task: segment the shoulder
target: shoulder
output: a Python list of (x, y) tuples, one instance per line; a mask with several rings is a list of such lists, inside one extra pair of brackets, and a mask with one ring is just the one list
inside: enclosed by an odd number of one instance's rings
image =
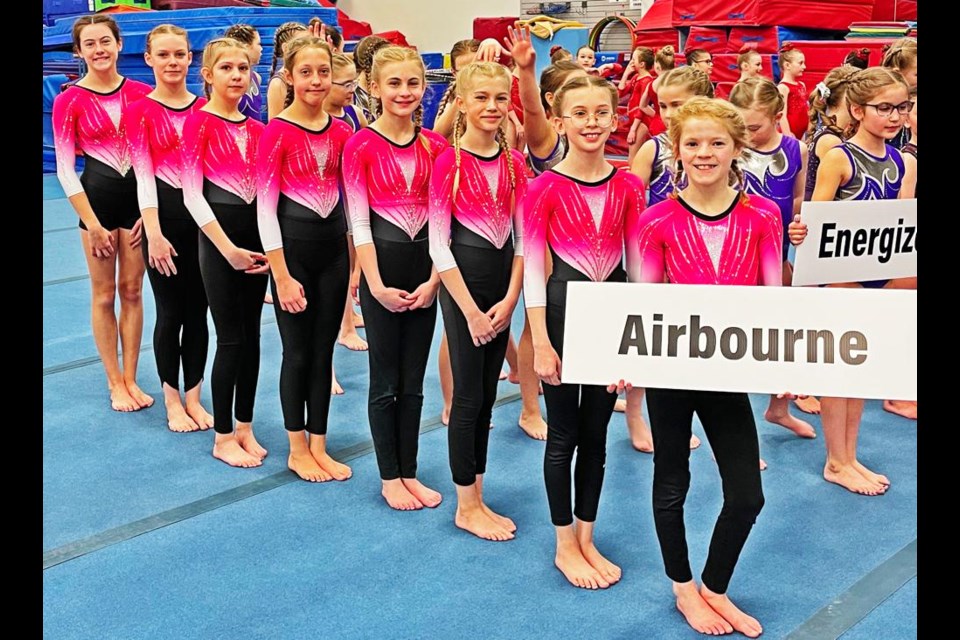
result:
[(352, 128), (345, 122), (333, 116), (330, 116), (331, 120), (329, 133), (335, 135), (339, 138), (343, 138), (344, 140), (353, 134)]
[(509, 149), (510, 158), (515, 165), (525, 171), (526, 159), (523, 153), (516, 149)]
[(123, 91), (139, 97), (144, 96), (152, 91), (152, 87), (145, 83), (127, 78), (124, 82)]
[(431, 130), (425, 128), (420, 130), (420, 135), (423, 135), (428, 140), (432, 152), (436, 155), (438, 154), (448, 147), (449, 147), (449, 143), (446, 138)]
[(773, 225), (777, 225), (782, 224), (781, 219), (780, 207), (773, 201), (763, 196), (752, 194), (745, 198), (741, 198), (735, 209), (741, 215), (745, 214), (759, 218), (762, 222)]
[(71, 105), (76, 101), (89, 93), (74, 84), (71, 84), (66, 86), (54, 99), (54, 105), (64, 106)]
[(136, 119), (141, 117), (153, 110), (153, 105), (159, 106), (159, 104), (152, 100), (144, 96), (133, 101), (123, 110), (123, 117), (131, 119)]
[(643, 229), (649, 232), (653, 231), (676, 213), (677, 209), (681, 206), (675, 198), (669, 197), (662, 201), (648, 207), (641, 213), (639, 221)]
[(259, 120), (255, 118), (248, 117), (244, 123), (248, 130), (255, 133), (260, 134), (264, 131), (266, 125)]
[(623, 185), (623, 187), (643, 192), (645, 188), (644, 184), (640, 177), (624, 169), (616, 169), (616, 175), (612, 178), (619, 184)]

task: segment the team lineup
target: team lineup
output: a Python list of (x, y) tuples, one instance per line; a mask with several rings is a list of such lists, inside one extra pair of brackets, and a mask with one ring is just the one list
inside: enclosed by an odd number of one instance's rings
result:
[[(555, 565), (575, 587), (606, 590), (622, 578), (621, 568), (593, 544), (605, 469), (608, 424), (614, 410), (625, 411), (632, 446), (654, 455), (653, 516), (662, 557), (681, 615), (699, 633), (760, 635), (764, 627), (726, 595), (739, 558), (765, 501), (757, 426), (747, 393), (637, 387), (623, 379), (596, 386), (563, 381), (567, 285), (571, 282), (622, 282), (679, 285), (790, 286), (790, 248), (806, 241), (802, 202), (913, 199), (917, 189), (917, 41), (906, 37), (889, 48), (880, 67), (859, 68), (853, 55), (808, 93), (803, 52), (788, 45), (780, 53), (781, 85), (762, 77), (760, 55), (746, 48), (738, 58), (742, 78), (729, 88), (713, 85), (711, 53), (692, 49), (676, 67), (673, 48), (636, 47), (616, 84), (585, 46), (567, 60), (559, 49), (538, 79), (529, 30), (514, 27), (505, 41), (459, 41), (450, 52), (455, 78), (431, 130), (422, 126), (426, 71), (418, 52), (369, 35), (347, 57), (339, 33), (318, 21), (277, 28), (271, 77), (262, 95), (259, 84), (260, 35), (249, 25), (236, 25), (205, 45), (199, 65), (206, 96), (196, 96), (186, 88), (192, 49), (186, 29), (162, 24), (147, 35), (145, 59), (156, 75), (155, 88), (120, 76), (116, 62), (124, 41), (116, 22), (104, 14), (76, 19), (72, 41), (88, 72), (55, 98), (53, 112), (58, 178), (77, 215), (92, 288), (92, 327), (114, 411), (144, 410), (156, 401), (136, 384), (143, 321), (142, 280), (146, 272), (157, 304), (153, 346), (170, 431), (214, 431), (213, 457), (233, 467), (259, 467), (269, 452), (257, 441), (253, 421), (260, 370), (260, 329), (265, 299), (273, 305), (283, 349), (279, 393), (290, 470), (309, 482), (347, 481), (354, 472), (326, 450), (332, 394), (342, 393), (332, 365), (336, 344), (369, 354), (368, 415), (384, 501), (397, 511), (434, 508), (444, 497), (417, 478), (424, 379), (439, 313), (444, 333), (440, 356), (451, 476), (456, 490), (455, 526), (485, 540), (505, 542), (519, 535), (513, 519), (490, 508), (483, 492), (492, 415), (500, 378), (519, 383), (523, 404), (519, 425), (532, 439), (545, 440), (543, 479), (556, 541)], [(700, 316), (672, 317), (654, 309), (629, 318), (619, 342), (621, 354), (710, 357), (838, 363), (854, 375), (872, 351), (858, 331), (744, 329), (702, 324)], [(821, 414), (826, 447), (823, 479), (860, 495), (882, 495), (893, 481), (856, 457), (863, 398), (805, 397), (799, 387), (771, 395), (763, 418), (803, 438), (816, 438), (815, 428), (790, 410)], [(706, 432), (723, 484), (723, 502), (699, 581), (691, 571), (684, 520), (695, 414)], [(820, 238), (820, 257), (868, 254), (879, 262), (916, 250), (916, 228), (901, 221), (896, 228), (831, 229)], [(623, 98), (628, 101), (628, 167), (618, 168), (603, 155)], [(917, 289), (917, 277), (829, 284), (840, 288)], [(207, 310), (215, 326), (216, 349), (209, 377), (211, 406), (200, 402), (209, 342)], [(916, 421), (917, 401), (887, 399), (883, 408)], [(526, 321), (514, 340), (510, 321), (522, 298)], [(81, 176), (74, 167), (78, 154), (86, 160)]]

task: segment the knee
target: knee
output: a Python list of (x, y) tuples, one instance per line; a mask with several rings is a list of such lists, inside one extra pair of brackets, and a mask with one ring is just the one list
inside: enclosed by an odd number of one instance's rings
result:
[(758, 491), (754, 493), (724, 500), (724, 510), (729, 512), (733, 516), (741, 520), (753, 523), (763, 508), (765, 501), (762, 491)]
[(128, 304), (137, 305), (142, 303), (142, 282), (122, 282), (119, 287), (119, 292), (121, 304)]
[(92, 297), (92, 305), (96, 308), (113, 311), (115, 305), (117, 288), (113, 282), (95, 286)]
[(570, 438), (556, 437), (552, 433), (546, 445), (545, 456), (545, 461), (554, 464), (560, 463), (567, 464), (572, 458), (576, 448), (576, 443), (574, 439)]

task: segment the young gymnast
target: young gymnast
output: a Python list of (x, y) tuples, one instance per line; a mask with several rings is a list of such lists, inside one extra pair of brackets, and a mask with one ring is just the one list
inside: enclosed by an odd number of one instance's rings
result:
[(485, 539), (501, 541), (513, 538), (516, 527), (511, 520), (492, 511), (483, 500), (483, 480), (486, 467), (490, 419), (507, 345), (511, 318), (519, 298), (522, 281), (522, 203), (527, 189), (523, 155), (508, 146), (504, 126), (510, 106), (511, 75), (505, 67), (489, 61), (466, 64), (458, 73), (453, 147), (442, 152), (434, 164), (430, 191), (430, 253), (443, 284), (439, 296), (450, 353), (454, 392), (448, 430), (450, 463), (457, 494), (456, 526)]
[(780, 122), (780, 128), (782, 133), (790, 135), (799, 140), (803, 140), (809, 126), (808, 105), (808, 96), (806, 86), (800, 79), (803, 75), (806, 67), (804, 53), (788, 42), (782, 46), (779, 52), (779, 63), (782, 77), (778, 89), (784, 98), (786, 106)]
[[(759, 451), (757, 430), (747, 393), (648, 388), (647, 398), (655, 447), (653, 489), (654, 520), (667, 575), (672, 581), (677, 608), (696, 631), (716, 636), (736, 631), (755, 638), (763, 632), (759, 622), (735, 606), (726, 593), (741, 551), (764, 502), (758, 465)], [(778, 205), (763, 197), (743, 193), (744, 177), (736, 162), (747, 143), (746, 123), (735, 108), (723, 101), (696, 97), (671, 114), (670, 137), (678, 161), (674, 194), (645, 211), (640, 221), (641, 281), (649, 283), (780, 286), (782, 232)], [(694, 414), (699, 418), (714, 451), (723, 484), (723, 506), (714, 529), (699, 589), (690, 568), (684, 521), (684, 504), (690, 484), (689, 442)]]
[[(79, 18), (74, 22), (72, 31), (73, 51), (84, 60), (87, 70), (85, 76), (54, 98), (52, 118), (58, 178), (66, 196), (79, 217), (80, 234), (91, 282), (92, 329), (98, 353), (106, 373), (111, 405), (115, 411), (130, 412), (151, 406), (155, 400), (140, 389), (136, 381), (143, 322), (142, 284), (145, 262), (138, 247), (141, 225), (135, 174), (131, 169), (130, 153), (121, 115), (128, 107), (151, 91), (148, 85), (125, 78), (117, 71), (117, 61), (123, 45), (118, 24), (109, 16), (98, 14)], [(85, 160), (83, 175), (78, 177), (75, 169), (76, 155), (81, 152)], [(115, 310), (118, 293), (120, 301), (119, 323)], [(122, 352), (122, 368), (118, 356), (118, 337)]]
[(209, 102), (186, 119), (183, 130), (182, 181), (184, 203), (202, 233), (199, 240), (200, 269), (217, 335), (217, 345), (211, 377), (215, 438), (213, 456), (235, 467), (259, 467), (267, 452), (255, 439), (252, 424), (260, 360), (260, 321), (269, 268), (262, 247), (257, 226), (255, 162), (259, 140), (264, 127), (263, 123), (239, 113), (239, 103), (247, 92), (250, 81), (250, 52), (241, 42), (228, 38), (211, 40), (204, 48), (201, 75), (209, 95)]
[[(644, 205), (644, 184), (634, 175), (616, 170), (604, 157), (604, 144), (616, 126), (617, 89), (611, 83), (596, 77), (579, 77), (566, 82), (553, 99), (554, 126), (569, 141), (566, 158), (531, 182), (524, 208), (524, 298), (533, 337), (535, 368), (544, 385), (544, 394), (550, 419), (544, 461), (544, 475), (552, 522), (556, 529), (555, 565), (573, 585), (583, 588), (606, 588), (620, 580), (622, 570), (598, 551), (592, 539), (604, 474), (607, 428), (617, 393), (625, 390), (623, 381), (609, 387), (563, 383), (562, 368), (567, 281), (620, 282), (637, 278), (637, 222)], [(547, 277), (546, 253), (552, 254), (552, 273)], [(571, 472), (575, 453), (574, 492), (571, 496)]]
[(343, 171), (357, 257), (361, 265), (360, 300), (366, 325), (370, 364), (369, 420), (382, 482), (382, 494), (390, 507), (401, 510), (437, 507), (442, 496), (417, 480), (417, 452), (423, 396), (423, 380), (436, 320), (435, 298), (440, 281), (429, 255), (427, 218), (430, 171), (436, 158), (448, 144), (444, 138), (422, 128), (422, 99), (425, 87), (425, 70), (421, 58), (411, 49), (390, 46), (378, 50), (371, 65), (370, 86), (375, 122), (353, 135), (345, 145)]
[[(828, 201), (895, 199), (899, 196), (905, 168), (901, 153), (886, 142), (897, 136), (914, 104), (909, 98), (909, 88), (900, 74), (881, 67), (874, 67), (854, 73), (848, 82), (846, 97), (855, 132), (849, 139), (826, 153), (819, 166), (813, 201)], [(864, 399), (824, 397), (820, 399), (827, 458), (823, 474), (826, 480), (862, 495), (881, 495), (890, 487), (890, 479), (864, 466), (857, 457), (857, 442), (864, 404)], [(916, 277), (886, 280), (831, 284), (826, 286), (844, 288), (916, 289)], [(790, 241), (796, 245), (802, 243), (807, 233), (806, 226), (797, 215), (789, 227)]]
[(628, 161), (632, 161), (640, 147), (646, 140), (649, 133), (649, 125), (656, 112), (648, 101), (643, 110), (639, 108), (642, 100), (648, 96), (649, 88), (655, 79), (651, 72), (655, 63), (655, 58), (653, 50), (647, 47), (637, 47), (632, 54), (629, 68), (636, 70), (633, 75), (635, 79), (627, 109), (627, 114), (631, 121), (630, 127), (627, 137), (628, 149)]
[(232, 38), (239, 41), (249, 48), (251, 60), (251, 81), (249, 90), (242, 100), (239, 108), (241, 113), (258, 120), (262, 120), (262, 108), (263, 96), (261, 92), (261, 77), (254, 68), (260, 63), (262, 52), (261, 38), (256, 28), (247, 24), (236, 24), (228, 28), (224, 33), (224, 37)]
[[(122, 117), (128, 139), (146, 240), (142, 244), (144, 261), (149, 265), (148, 275), (155, 298), (156, 316), (153, 338), (154, 355), (163, 391), (169, 429), (176, 432), (203, 430), (213, 427), (213, 417), (201, 406), (200, 395), (208, 351), (207, 298), (200, 271), (197, 228), (184, 204), (182, 186), (182, 134), (186, 118), (206, 104), (206, 99), (191, 94), (185, 86), (192, 55), (186, 30), (164, 23), (152, 29), (146, 39), (145, 61), (154, 71), (157, 87), (144, 98), (129, 106)], [(179, 384), (182, 363), (184, 385), (182, 399)]]
[(348, 480), (352, 470), (327, 454), (326, 440), (331, 394), (333, 353), (341, 323), (349, 279), (346, 216), (343, 209), (340, 168), (344, 145), (353, 132), (348, 125), (324, 112), (323, 105), (331, 86), (333, 53), (325, 41), (313, 36), (301, 36), (288, 42), (285, 47), (283, 75), (294, 91), (293, 103), (273, 118), (262, 135), (257, 158), (257, 212), (259, 235), (271, 269), (274, 305), (283, 348), (280, 382), (280, 400), (290, 445), (288, 467), (306, 481)]

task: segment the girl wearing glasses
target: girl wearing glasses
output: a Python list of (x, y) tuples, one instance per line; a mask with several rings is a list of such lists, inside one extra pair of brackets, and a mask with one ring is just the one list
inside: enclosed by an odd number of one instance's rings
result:
[(522, 202), (527, 189), (523, 154), (509, 148), (505, 126), (510, 106), (511, 75), (505, 67), (491, 61), (466, 64), (457, 75), (453, 147), (442, 152), (434, 164), (430, 188), (430, 253), (443, 284), (439, 296), (450, 355), (454, 392), (448, 425), (450, 464), (457, 490), (456, 526), (484, 539), (501, 541), (514, 538), (515, 523), (491, 510), (483, 500), (483, 481), (486, 465), (490, 422), (502, 363), (507, 349), (510, 322), (520, 294), (522, 279)]
[[(599, 553), (592, 539), (604, 475), (607, 427), (618, 393), (625, 390), (624, 380), (606, 387), (563, 383), (562, 364), (567, 281), (620, 282), (638, 278), (638, 218), (645, 205), (643, 182), (631, 173), (618, 171), (604, 158), (604, 145), (616, 126), (617, 88), (597, 76), (569, 79), (553, 99), (554, 127), (568, 139), (569, 151), (564, 160), (532, 182), (524, 206), (524, 298), (533, 338), (535, 371), (544, 383), (544, 394), (550, 419), (544, 461), (544, 475), (552, 522), (556, 529), (556, 566), (573, 585), (587, 589), (606, 588), (620, 580), (622, 570)], [(572, 458), (577, 454), (573, 496), (571, 493)], [(552, 273), (547, 278), (546, 255), (552, 255)]]
[[(910, 100), (908, 86), (901, 75), (881, 67), (874, 67), (854, 73), (848, 84), (847, 95), (848, 106), (856, 131), (851, 138), (827, 152), (819, 167), (813, 201), (898, 199), (905, 169), (901, 152), (886, 143), (898, 134), (914, 105)], [(857, 459), (857, 440), (864, 404), (864, 399), (834, 398), (824, 397), (820, 400), (827, 459), (823, 474), (825, 479), (858, 494), (875, 496), (883, 494), (891, 486), (888, 478), (867, 468)], [(916, 289), (917, 278), (900, 278), (887, 280), (832, 284), (828, 287), (908, 289)], [(789, 226), (790, 241), (796, 245), (802, 243), (807, 233), (807, 226), (796, 216)]]
[(778, 88), (785, 101), (786, 107), (780, 122), (781, 132), (791, 135), (798, 140), (802, 140), (809, 126), (808, 103), (808, 96), (805, 84), (799, 79), (803, 76), (805, 69), (805, 58), (804, 53), (788, 42), (782, 46), (779, 52), (779, 62), (782, 78)]
[(712, 76), (714, 65), (712, 55), (707, 51), (703, 49), (695, 49), (686, 52), (685, 55), (688, 65), (700, 70), (704, 72), (708, 77)]

